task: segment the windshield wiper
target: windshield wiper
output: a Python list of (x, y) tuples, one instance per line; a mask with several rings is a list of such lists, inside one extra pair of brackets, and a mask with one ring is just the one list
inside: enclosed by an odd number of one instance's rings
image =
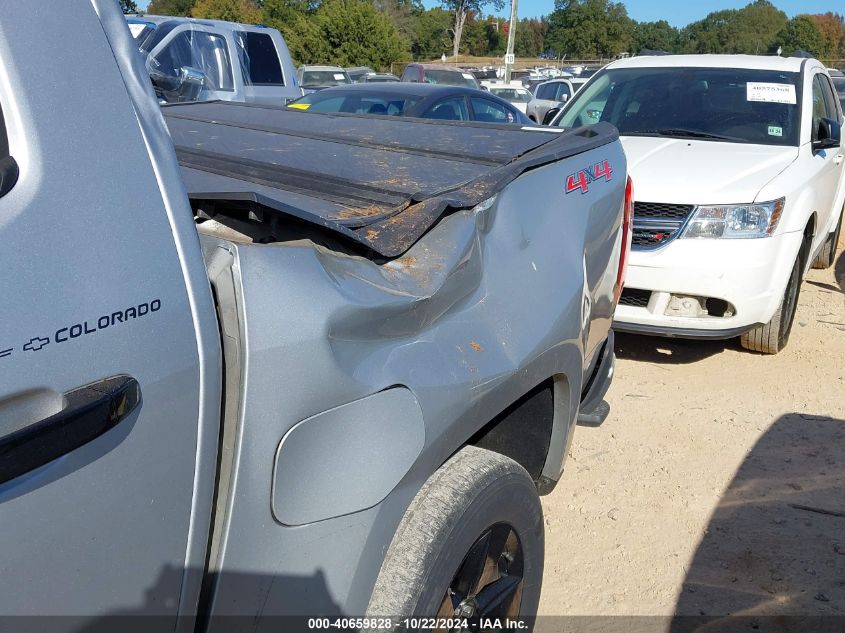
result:
[(742, 142), (746, 142), (746, 140), (738, 137), (716, 134), (703, 131), (681, 128), (668, 128), (664, 129), (648, 130), (645, 132), (662, 136), (673, 136), (697, 138), (732, 141)]

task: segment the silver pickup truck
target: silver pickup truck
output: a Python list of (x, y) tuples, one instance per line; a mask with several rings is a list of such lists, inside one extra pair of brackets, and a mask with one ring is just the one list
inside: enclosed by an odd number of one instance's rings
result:
[[(211, 103), (159, 107), (117, 2), (75, 0), (73, 11), (43, 13), (34, 21), (29, 3), (14, 3), (0, 12), (0, 228), (3, 301), (0, 305), (0, 616), (40, 616), (32, 630), (128, 630), (124, 619), (146, 616), (141, 631), (292, 630), (322, 628), (421, 628), (416, 616), (440, 616), (456, 627), (477, 625), (482, 617), (531, 616), (538, 605), (543, 567), (543, 518), (538, 496), (558, 482), (576, 422), (600, 423), (607, 411), (601, 400), (613, 374), (612, 320), (630, 240), (631, 185), (615, 128), (601, 125), (574, 131), (343, 115), (313, 115), (271, 106)], [(98, 91), (66, 69), (84, 67), (97, 77)], [(60, 65), (51, 47), (66, 40)]]
[(278, 30), (261, 25), (182, 17), (137, 14), (125, 16), (130, 32), (141, 54), (158, 98), (162, 103), (215, 100), (282, 105), (303, 95), (297, 81), (295, 69), (284, 38)]

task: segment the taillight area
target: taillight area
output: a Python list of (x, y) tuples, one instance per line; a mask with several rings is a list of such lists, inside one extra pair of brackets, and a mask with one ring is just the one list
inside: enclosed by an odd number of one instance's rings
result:
[(622, 233), (621, 248), (616, 283), (614, 289), (614, 305), (617, 303), (621, 295), (624, 284), (629, 252), (631, 248), (632, 236), (633, 211), (634, 207), (632, 178), (628, 176), (626, 185), (624, 205), (623, 210)]

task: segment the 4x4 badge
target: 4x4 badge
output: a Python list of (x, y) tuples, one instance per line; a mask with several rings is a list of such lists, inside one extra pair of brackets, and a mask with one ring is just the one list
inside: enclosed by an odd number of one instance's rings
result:
[(583, 194), (587, 192), (591, 183), (602, 178), (609, 182), (612, 178), (613, 170), (608, 160), (604, 160), (594, 165), (582, 170), (568, 176), (566, 182), (566, 194), (579, 190)]

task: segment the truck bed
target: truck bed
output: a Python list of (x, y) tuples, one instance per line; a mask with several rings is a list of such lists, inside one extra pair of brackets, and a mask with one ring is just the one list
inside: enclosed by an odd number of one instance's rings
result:
[(307, 113), (282, 107), (212, 102), (163, 107), (164, 116), (173, 139), (188, 191), (195, 209), (211, 206), (219, 210), (229, 204), (246, 207), (262, 220), (280, 213), (324, 228), (362, 245), (379, 256), (398, 257), (415, 243), (445, 212), (472, 207), (492, 196), (525, 171), (614, 141), (618, 135), (614, 127), (604, 124), (563, 133), (552, 128), (451, 122), (362, 115)]

